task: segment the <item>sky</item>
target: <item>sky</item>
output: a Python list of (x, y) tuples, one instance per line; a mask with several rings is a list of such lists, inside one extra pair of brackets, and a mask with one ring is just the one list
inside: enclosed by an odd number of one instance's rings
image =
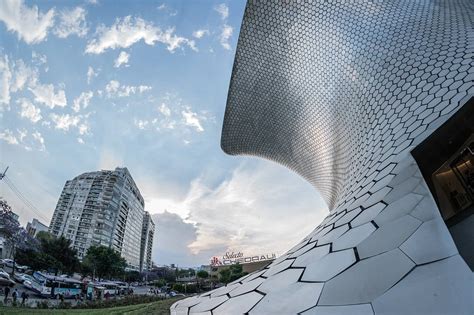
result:
[(11, 204), (24, 225), (34, 217), (48, 225), (65, 181), (87, 171), (125, 167), (129, 169), (145, 200), (145, 209), (151, 213), (156, 224), (153, 259), (159, 265), (197, 266), (208, 263), (211, 257), (231, 250), (250, 255), (265, 253), (282, 254), (311, 231), (327, 213), (327, 206), (313, 187), (291, 171), (271, 162), (251, 157), (228, 156), (220, 149), (220, 137), (226, 100), (239, 31), (245, 5), (244, 1), (35, 1), (0, 1), (0, 170), (8, 166), (7, 179), (0, 182), (0, 195)]

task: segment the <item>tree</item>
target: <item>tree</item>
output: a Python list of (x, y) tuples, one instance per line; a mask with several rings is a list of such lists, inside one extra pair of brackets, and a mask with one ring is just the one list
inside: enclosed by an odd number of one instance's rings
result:
[(143, 278), (139, 275), (141, 274), (137, 271), (127, 271), (126, 273), (125, 271), (124, 277), (126, 282), (138, 282)]
[(207, 279), (209, 277), (209, 273), (208, 272), (204, 270), (199, 270), (201, 271), (198, 271), (196, 275), (198, 276), (196, 277), (203, 279)]
[(235, 264), (230, 266), (219, 271), (219, 278), (220, 282), (227, 284), (228, 283), (236, 280), (247, 274), (247, 273), (243, 271), (242, 265), (238, 264)]
[(64, 273), (72, 274), (74, 271), (78, 270), (80, 263), (77, 257), (77, 251), (71, 247), (71, 241), (63, 236), (57, 238), (52, 238), (48, 240), (47, 238), (41, 239), (41, 248), (43, 253), (48, 255), (55, 259), (56, 263), (50, 266), (56, 270), (56, 275), (60, 270)]
[[(30, 248), (35, 245), (34, 239), (27, 233), (25, 229), (21, 227), (11, 208), (8, 204), (6, 200), (0, 199), (0, 234), (5, 240), (5, 244), (8, 249), (9, 257), (13, 258), (14, 263), (16, 263), (16, 258), (18, 250), (26, 250)], [(12, 268), (12, 275), (15, 271), (15, 268)]]
[(204, 270), (201, 270), (197, 272), (196, 275), (198, 279), (198, 285), (200, 291), (202, 287), (202, 282), (209, 277), (209, 273), (208, 272)]
[(82, 271), (83, 275), (90, 275), (94, 278), (104, 279), (105, 277), (109, 278), (122, 276), (124, 274), (127, 264), (125, 259), (121, 257), (119, 253), (112, 249), (108, 247), (104, 246), (91, 246), (88, 250), (83, 260), (82, 267)]
[(61, 272), (71, 274), (79, 269), (80, 263), (78, 259), (76, 250), (71, 247), (71, 241), (63, 237), (56, 238), (47, 232), (40, 232), (37, 236), (37, 240), (38, 246), (17, 250), (18, 262), (29, 266), (36, 270), (46, 270), (53, 269), (56, 275)]

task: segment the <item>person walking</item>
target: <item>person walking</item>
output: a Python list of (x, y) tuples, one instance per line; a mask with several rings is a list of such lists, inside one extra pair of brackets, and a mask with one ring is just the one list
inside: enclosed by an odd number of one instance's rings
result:
[(15, 287), (15, 290), (12, 294), (13, 303), (15, 304), (17, 300), (19, 293), (18, 295), (18, 291)]
[(10, 289), (7, 285), (4, 290), (4, 295), (5, 293), (4, 300), (4, 304), (6, 305), (8, 300), (8, 296), (10, 292)]
[(22, 298), (21, 305), (24, 306), (25, 306), (25, 302), (28, 298), (28, 295), (24, 290), (21, 295), (21, 300)]

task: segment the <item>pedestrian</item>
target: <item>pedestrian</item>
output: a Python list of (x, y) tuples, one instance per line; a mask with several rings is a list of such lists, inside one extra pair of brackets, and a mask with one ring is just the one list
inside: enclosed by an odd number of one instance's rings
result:
[(18, 291), (15, 287), (15, 290), (12, 294), (13, 303), (16, 303), (18, 296)]
[(8, 300), (8, 296), (10, 292), (10, 289), (7, 285), (4, 290), (5, 297), (4, 298), (4, 304), (6, 305)]
[(21, 305), (24, 306), (25, 306), (25, 302), (28, 298), (28, 295), (24, 290), (21, 295), (22, 300)]

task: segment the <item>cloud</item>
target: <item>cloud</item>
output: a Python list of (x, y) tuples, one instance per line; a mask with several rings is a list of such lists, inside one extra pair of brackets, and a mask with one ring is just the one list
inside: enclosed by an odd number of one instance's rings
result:
[(224, 3), (223, 3), (214, 7), (214, 10), (220, 14), (222, 20), (226, 20), (228, 18), (229, 14), (229, 10), (228, 6)]
[(193, 37), (200, 39), (201, 38), (206, 35), (209, 35), (210, 33), (208, 29), (200, 29), (193, 32)]
[(10, 69), (8, 56), (4, 55), (3, 58), (0, 58), (0, 72), (1, 76), (0, 81), (0, 105), (5, 103), (5, 107), (4, 105), (0, 106), (0, 109), (6, 108), (5, 109), (9, 110), (10, 96), (10, 86), (12, 78), (12, 73)]
[(32, 137), (37, 141), (40, 146), (39, 149), (39, 151), (45, 151), (46, 148), (44, 143), (44, 139), (41, 134), (41, 133), (37, 131), (33, 133), (32, 132)]
[(103, 170), (112, 170), (116, 168), (116, 167), (120, 167), (124, 165), (124, 162), (120, 155), (106, 147), (101, 149), (99, 161), (97, 168)]
[(82, 92), (79, 97), (78, 97), (73, 101), (73, 105), (72, 107), (75, 112), (79, 112), (81, 108), (84, 109), (88, 107), (91, 99), (92, 99), (93, 95), (93, 91), (90, 91), (86, 92)]
[(119, 97), (127, 97), (134, 94), (141, 94), (144, 92), (153, 89), (149, 86), (143, 85), (135, 86), (121, 85), (119, 81), (113, 80), (112, 80), (106, 85), (105, 89), (108, 98)]
[(15, 92), (23, 90), (23, 88), (27, 86), (31, 87), (36, 85), (38, 80), (38, 69), (29, 67), (21, 59), (14, 62), (14, 79), (11, 86), (11, 92)]
[(129, 66), (127, 65), (129, 60), (130, 55), (126, 52), (125, 51), (121, 51), (119, 55), (115, 61), (114, 66), (114, 67), (118, 68), (122, 65)]
[(66, 131), (73, 127), (77, 127), (80, 121), (80, 117), (67, 114), (63, 114), (59, 115), (59, 114), (52, 113), (50, 116), (51, 119), (55, 125), (55, 129), (58, 129)]
[(56, 106), (63, 107), (67, 106), (67, 101), (66, 96), (64, 90), (58, 90), (56, 93), (53, 84), (38, 84), (28, 89), (34, 94), (36, 102), (45, 104), (47, 106), (52, 109)]
[(0, 132), (0, 139), (5, 141), (9, 144), (15, 144), (13, 145), (19, 144), (19, 142), (15, 135), (14, 136), (13, 132), (8, 129), (4, 129), (6, 130)]
[(202, 263), (208, 263), (210, 257), (215, 253), (214, 249), (207, 252), (203, 251), (198, 254), (191, 253), (189, 250), (189, 245), (196, 241), (197, 237), (197, 228), (194, 224), (185, 222), (181, 217), (176, 214), (165, 211), (164, 213), (156, 214), (152, 215), (152, 218), (155, 223), (155, 232), (153, 246), (153, 261), (163, 264), (169, 264), (174, 263), (181, 267), (189, 267), (198, 266)]
[(139, 120), (135, 119), (134, 122), (137, 127), (142, 130), (146, 129), (147, 125), (148, 127), (149, 121), (145, 120)]
[(47, 56), (36, 52), (37, 51), (32, 51), (32, 60), (37, 66), (43, 65), (47, 63)]
[(59, 114), (53, 113), (49, 115), (49, 116), (53, 124), (55, 129), (60, 130), (67, 132), (75, 128), (77, 132), (80, 136), (91, 135), (90, 126), (88, 119), (91, 113), (85, 115), (81, 115)]
[(18, 38), (24, 40), (26, 43), (31, 44), (39, 43), (46, 39), (49, 29), (53, 26), (55, 13), (54, 9), (51, 9), (45, 13), (40, 12), (37, 6), (27, 7), (22, 0), (4, 0), (0, 2), (0, 21), (4, 22), (8, 30), (12, 32), (17, 32)]
[(109, 27), (102, 25), (97, 28), (96, 37), (88, 42), (85, 52), (91, 54), (100, 54), (109, 49), (126, 48), (142, 40), (148, 45), (153, 46), (157, 42), (165, 45), (168, 51), (173, 52), (184, 45), (188, 45), (191, 49), (196, 50), (194, 41), (188, 39), (174, 34), (174, 28), (170, 28), (164, 31), (160, 28), (153, 25), (154, 24), (137, 17), (128, 16), (122, 19), (117, 18), (114, 24)]
[(171, 109), (164, 103), (162, 103), (159, 107), (159, 112), (163, 114), (163, 115), (167, 117), (171, 116)]
[(192, 110), (188, 107), (181, 112), (185, 125), (192, 127), (193, 127), (199, 132), (205, 131), (204, 130), (204, 128), (203, 128), (197, 113), (190, 111)]
[(90, 133), (89, 123), (84, 119), (84, 117), (80, 115), (76, 116), (67, 114), (63, 114), (59, 115), (54, 113), (49, 116), (55, 125), (55, 129), (67, 131), (75, 126), (77, 128), (80, 135), (86, 135)]
[(175, 10), (173, 10), (165, 4), (163, 2), (161, 5), (156, 8), (160, 11), (166, 12), (170, 15), (168, 16), (175, 16), (179, 13)]
[(41, 112), (41, 110), (33, 105), (29, 100), (25, 98), (22, 98), (16, 101), (21, 106), (21, 110), (20, 115), (21, 117), (29, 119), (31, 122), (35, 123), (42, 119)]
[[(248, 255), (274, 252), (281, 255), (298, 241), (307, 235), (328, 213), (321, 198), (314, 188), (300, 177), (283, 167), (270, 162), (253, 160), (243, 162), (226, 178), (216, 185), (212, 185), (206, 182), (204, 175), (193, 180), (189, 189), (184, 197), (169, 200), (168, 193), (162, 197), (145, 194), (147, 211), (165, 211), (176, 215), (171, 219), (170, 214), (156, 215), (157, 233), (162, 229), (167, 229), (164, 222), (160, 222), (160, 218), (174, 228), (174, 232), (168, 231), (177, 241), (175, 253), (161, 249), (162, 244), (155, 244), (155, 255), (160, 263), (173, 263), (178, 254), (189, 261), (188, 265), (206, 264), (211, 256), (221, 254), (228, 249), (242, 251)], [(184, 240), (178, 235), (188, 233)]]
[(54, 30), (54, 34), (60, 38), (66, 38), (71, 35), (76, 35), (79, 37), (83, 37), (87, 34), (88, 30), (86, 19), (86, 10), (80, 7), (76, 7), (76, 8), (69, 10), (62, 11), (59, 15), (59, 25), (56, 26)]
[(90, 66), (88, 67), (87, 76), (87, 84), (90, 84), (93, 78), (98, 76), (98, 70), (97, 72)]
[(200, 132), (204, 131), (203, 121), (213, 121), (214, 119), (207, 111), (200, 111), (196, 112), (192, 107), (184, 102), (177, 94), (171, 93), (165, 93), (156, 109), (159, 114), (158, 116), (149, 119), (149, 126), (154, 126), (158, 132), (165, 131), (174, 130), (183, 136), (189, 135), (190, 129)]
[(0, 132), (0, 139), (6, 142), (11, 145), (16, 145), (20, 146), (26, 150), (29, 151), (36, 149), (40, 151), (46, 151), (44, 140), (40, 133), (36, 131), (31, 134), (31, 138), (28, 134), (28, 131), (25, 129), (17, 129), (16, 133), (8, 129), (6, 129)]
[(220, 38), (220, 43), (223, 48), (227, 50), (230, 50), (231, 48), (229, 41), (229, 40), (233, 33), (233, 28), (230, 26), (226, 24), (224, 24), (219, 38)]
[(221, 17), (223, 21), (223, 25), (221, 27), (221, 31), (219, 35), (219, 41), (222, 47), (227, 50), (231, 50), (231, 47), (229, 41), (232, 36), (233, 32), (233, 28), (229, 25), (227, 23), (227, 19), (229, 15), (229, 9), (226, 4), (223, 3), (213, 8), (215, 9), (214, 10), (218, 12)]

